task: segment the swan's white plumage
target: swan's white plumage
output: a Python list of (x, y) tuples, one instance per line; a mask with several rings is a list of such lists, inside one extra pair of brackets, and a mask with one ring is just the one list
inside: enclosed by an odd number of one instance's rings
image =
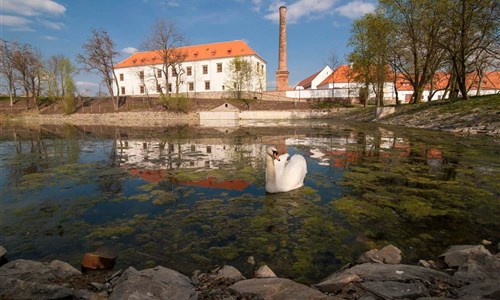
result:
[(301, 187), (303, 184), (304, 179), (307, 172), (307, 165), (303, 156), (296, 154), (288, 159), (289, 155), (285, 154), (279, 156), (279, 161), (275, 159), (277, 151), (275, 147), (268, 147), (266, 153), (266, 191), (270, 193), (285, 192)]

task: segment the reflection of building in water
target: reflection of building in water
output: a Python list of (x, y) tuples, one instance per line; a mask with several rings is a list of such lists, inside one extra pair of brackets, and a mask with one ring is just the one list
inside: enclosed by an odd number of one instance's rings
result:
[(205, 139), (193, 142), (185, 141), (164, 142), (159, 140), (117, 140), (117, 153), (120, 157), (120, 163), (122, 167), (130, 167), (142, 169), (168, 169), (201, 168), (208, 168), (217, 169), (221, 163), (228, 164), (234, 162), (246, 157), (258, 157), (263, 153), (262, 146), (257, 144), (231, 145), (223, 143), (222, 139), (215, 139)]

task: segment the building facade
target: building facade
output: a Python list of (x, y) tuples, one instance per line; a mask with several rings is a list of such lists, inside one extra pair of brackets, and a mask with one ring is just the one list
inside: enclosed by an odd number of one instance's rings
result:
[[(266, 61), (242, 40), (198, 45), (176, 48), (175, 52), (183, 57), (175, 68), (169, 67), (166, 73), (163, 69), (163, 62), (158, 51), (137, 52), (115, 65), (115, 79), (118, 83), (118, 90), (113, 85), (114, 93), (123, 96), (157, 96), (162, 93), (181, 94), (189, 96), (206, 97), (206, 98), (219, 97), (224, 93), (232, 90), (231, 83), (231, 77), (230, 62), (237, 57), (246, 60), (252, 67), (252, 79), (245, 92), (264, 92), (266, 88)], [(168, 78), (168, 86), (165, 78), (166, 74)]]

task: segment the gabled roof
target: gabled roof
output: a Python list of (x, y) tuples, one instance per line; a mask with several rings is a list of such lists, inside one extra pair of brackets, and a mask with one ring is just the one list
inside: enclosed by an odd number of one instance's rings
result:
[[(184, 56), (184, 61), (195, 61), (219, 58), (227, 58), (239, 56), (246, 56), (255, 55), (265, 62), (257, 53), (242, 40), (197, 45), (175, 48), (174, 52)], [(144, 52), (137, 52), (115, 65), (115, 68), (122, 68), (158, 64), (163, 63), (158, 51), (146, 51)]]
[(341, 65), (334, 71), (324, 80), (318, 86), (318, 87), (329, 83), (341, 83), (352, 82), (354, 81), (353, 76), (349, 77), (350, 75), (351, 69), (349, 65)]
[(316, 77), (322, 70), (319, 71), (311, 75), (297, 84), (297, 86), (300, 86), (304, 88), (305, 89), (307, 89), (311, 87), (312, 82)]

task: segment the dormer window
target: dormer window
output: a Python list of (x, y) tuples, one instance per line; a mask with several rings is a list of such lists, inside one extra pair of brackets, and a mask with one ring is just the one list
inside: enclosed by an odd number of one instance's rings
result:
[(231, 54), (232, 53), (232, 49), (228, 49), (227, 52), (227, 54)]

